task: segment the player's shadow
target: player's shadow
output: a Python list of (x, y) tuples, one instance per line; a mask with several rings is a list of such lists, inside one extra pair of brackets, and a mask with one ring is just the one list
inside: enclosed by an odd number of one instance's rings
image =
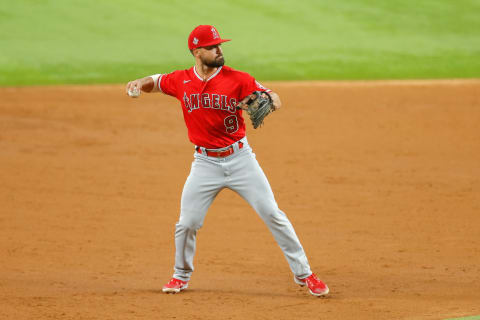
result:
[(213, 289), (189, 288), (177, 294), (168, 294), (164, 293), (161, 289), (154, 289), (134, 290), (138, 292), (168, 295), (179, 295), (183, 296), (190, 295), (222, 295), (243, 296), (250, 297), (254, 296), (261, 297), (271, 297), (286, 298), (302, 300), (306, 298), (315, 298), (323, 300), (330, 300), (335, 298), (335, 295), (331, 293), (325, 296), (317, 297), (312, 296), (305, 288), (299, 289), (297, 291), (278, 293), (280, 292), (269, 292), (265, 290), (239, 289), (238, 290), (232, 289), (221, 289), (217, 288)]

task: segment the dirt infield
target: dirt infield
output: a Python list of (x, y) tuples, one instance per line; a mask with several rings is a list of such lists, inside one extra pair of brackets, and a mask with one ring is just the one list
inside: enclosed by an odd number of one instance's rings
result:
[(467, 81), (265, 83), (281, 95), (285, 108), (269, 117), (261, 130), (247, 129), (249, 140), (275, 192), (278, 203), (291, 220), (308, 255), (313, 270), (332, 288), (329, 297), (320, 299), (310, 296), (306, 290), (295, 285), (284, 257), (260, 218), (239, 196), (225, 189), (214, 203), (198, 236), (197, 266), (188, 290), (177, 295), (164, 295), (160, 289), (173, 273), (174, 245), (174, 225), (178, 217), (181, 190), (189, 171), (193, 152), (176, 99), (158, 94), (145, 95), (136, 100), (124, 96), (123, 86), (76, 86), (24, 88), (0, 88), (0, 319), (400, 319), (441, 319), (480, 314), (480, 80)]

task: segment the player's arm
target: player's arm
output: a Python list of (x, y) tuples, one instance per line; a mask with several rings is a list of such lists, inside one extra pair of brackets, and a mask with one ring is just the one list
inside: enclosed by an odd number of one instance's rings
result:
[(275, 109), (276, 110), (280, 109), (282, 105), (280, 98), (278, 94), (272, 91), (268, 91), (272, 99), (273, 103), (273, 105)]
[(127, 83), (126, 90), (127, 95), (129, 91), (133, 91), (135, 88), (140, 89), (145, 92), (150, 92), (153, 90), (154, 86), (154, 82), (153, 77), (149, 76), (147, 77), (131, 81)]
[(137, 88), (144, 92), (160, 91), (159, 83), (163, 75), (159, 74), (155, 74), (153, 75), (139, 79), (128, 82), (125, 91), (128, 93), (129, 90), (134, 90), (134, 88)]
[(249, 75), (247, 76), (251, 78), (250, 79), (249, 86), (247, 86), (250, 90), (253, 89), (253, 91), (265, 91), (271, 96), (273, 104), (274, 110), (277, 110), (281, 108), (282, 104), (279, 95), (270, 89), (265, 87)]
[[(269, 89), (265, 90), (255, 92), (263, 92), (268, 93), (272, 100), (273, 108), (273, 110), (277, 110), (281, 108), (282, 104), (280, 98), (278, 94)], [(248, 109), (248, 105), (252, 102), (255, 97), (255, 93), (252, 93), (243, 99), (237, 106), (237, 108), (241, 109), (246, 110)]]

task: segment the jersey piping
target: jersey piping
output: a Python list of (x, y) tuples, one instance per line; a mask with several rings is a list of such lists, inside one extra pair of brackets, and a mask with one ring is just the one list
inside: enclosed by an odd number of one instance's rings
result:
[[(220, 66), (215, 73), (210, 76), (206, 81), (208, 81), (212, 79), (217, 75), (219, 74), (222, 68), (222, 66)], [(194, 73), (197, 77), (199, 80), (204, 81), (204, 80), (197, 72), (195, 66), (193, 68)]]

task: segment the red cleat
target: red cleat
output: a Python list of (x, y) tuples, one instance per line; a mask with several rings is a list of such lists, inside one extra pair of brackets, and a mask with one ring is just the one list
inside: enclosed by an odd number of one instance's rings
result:
[(327, 285), (317, 278), (315, 274), (312, 273), (310, 276), (304, 279), (299, 279), (296, 277), (294, 277), (294, 281), (301, 286), (305, 286), (306, 285), (309, 289), (310, 293), (315, 296), (321, 296), (326, 295), (329, 293), (329, 289)]
[(163, 287), (162, 291), (166, 293), (178, 293), (188, 287), (188, 283), (187, 281), (183, 281), (175, 278), (173, 278)]

